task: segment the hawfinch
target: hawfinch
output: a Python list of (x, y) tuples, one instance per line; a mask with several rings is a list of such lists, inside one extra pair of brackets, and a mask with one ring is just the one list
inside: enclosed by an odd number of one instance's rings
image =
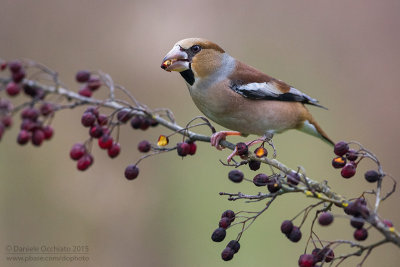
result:
[(250, 66), (243, 63), (232, 57), (216, 44), (205, 39), (199, 38), (189, 38), (177, 42), (163, 60), (161, 68), (167, 71), (178, 71), (184, 79), (194, 102), (201, 112), (213, 121), (233, 131), (226, 131), (215, 133), (211, 138), (211, 144), (219, 149), (223, 148), (219, 144), (220, 140), (224, 139), (229, 135), (241, 135), (246, 136), (250, 134), (267, 137), (272, 137), (273, 134), (282, 132), (289, 129), (296, 129), (319, 138), (333, 146), (332, 141), (316, 122), (304, 104), (322, 107), (316, 100), (280, 80), (271, 77)]

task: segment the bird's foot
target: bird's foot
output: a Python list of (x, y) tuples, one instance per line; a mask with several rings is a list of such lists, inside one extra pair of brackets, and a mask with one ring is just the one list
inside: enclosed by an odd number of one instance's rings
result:
[(216, 147), (218, 150), (222, 150), (224, 147), (219, 144), (221, 140), (226, 140), (227, 135), (228, 136), (235, 135), (241, 135), (241, 133), (234, 131), (222, 131), (214, 133), (211, 137), (211, 139), (210, 141), (212, 146)]
[(277, 153), (277, 152), (272, 140), (273, 134), (269, 132), (268, 132), (266, 133), (265, 133), (263, 137), (262, 137), (267, 144), (273, 149), (273, 157), (275, 160)]

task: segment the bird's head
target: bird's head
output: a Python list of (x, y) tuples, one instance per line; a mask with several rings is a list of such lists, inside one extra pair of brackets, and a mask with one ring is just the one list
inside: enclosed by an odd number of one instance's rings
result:
[(190, 76), (203, 78), (211, 74), (221, 66), (222, 62), (222, 57), (225, 52), (223, 49), (216, 44), (205, 39), (199, 38), (189, 38), (177, 42), (164, 58), (162, 63), (161, 68), (167, 71), (175, 71), (180, 72), (187, 82), (189, 80), (184, 76)]

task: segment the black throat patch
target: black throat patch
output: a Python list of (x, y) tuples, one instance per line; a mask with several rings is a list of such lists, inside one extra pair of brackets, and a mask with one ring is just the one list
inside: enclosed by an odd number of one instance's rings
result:
[(195, 80), (194, 74), (192, 70), (191, 69), (187, 69), (187, 70), (180, 72), (181, 76), (185, 79), (185, 81), (191, 85), (192, 86), (194, 84)]

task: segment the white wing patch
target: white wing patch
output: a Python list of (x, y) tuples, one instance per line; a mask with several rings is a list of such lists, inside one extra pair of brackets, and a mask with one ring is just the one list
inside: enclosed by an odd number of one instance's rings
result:
[(237, 87), (241, 90), (258, 91), (264, 92), (267, 95), (278, 95), (283, 93), (272, 83), (268, 82), (269, 83), (265, 82), (263, 83), (251, 83)]

